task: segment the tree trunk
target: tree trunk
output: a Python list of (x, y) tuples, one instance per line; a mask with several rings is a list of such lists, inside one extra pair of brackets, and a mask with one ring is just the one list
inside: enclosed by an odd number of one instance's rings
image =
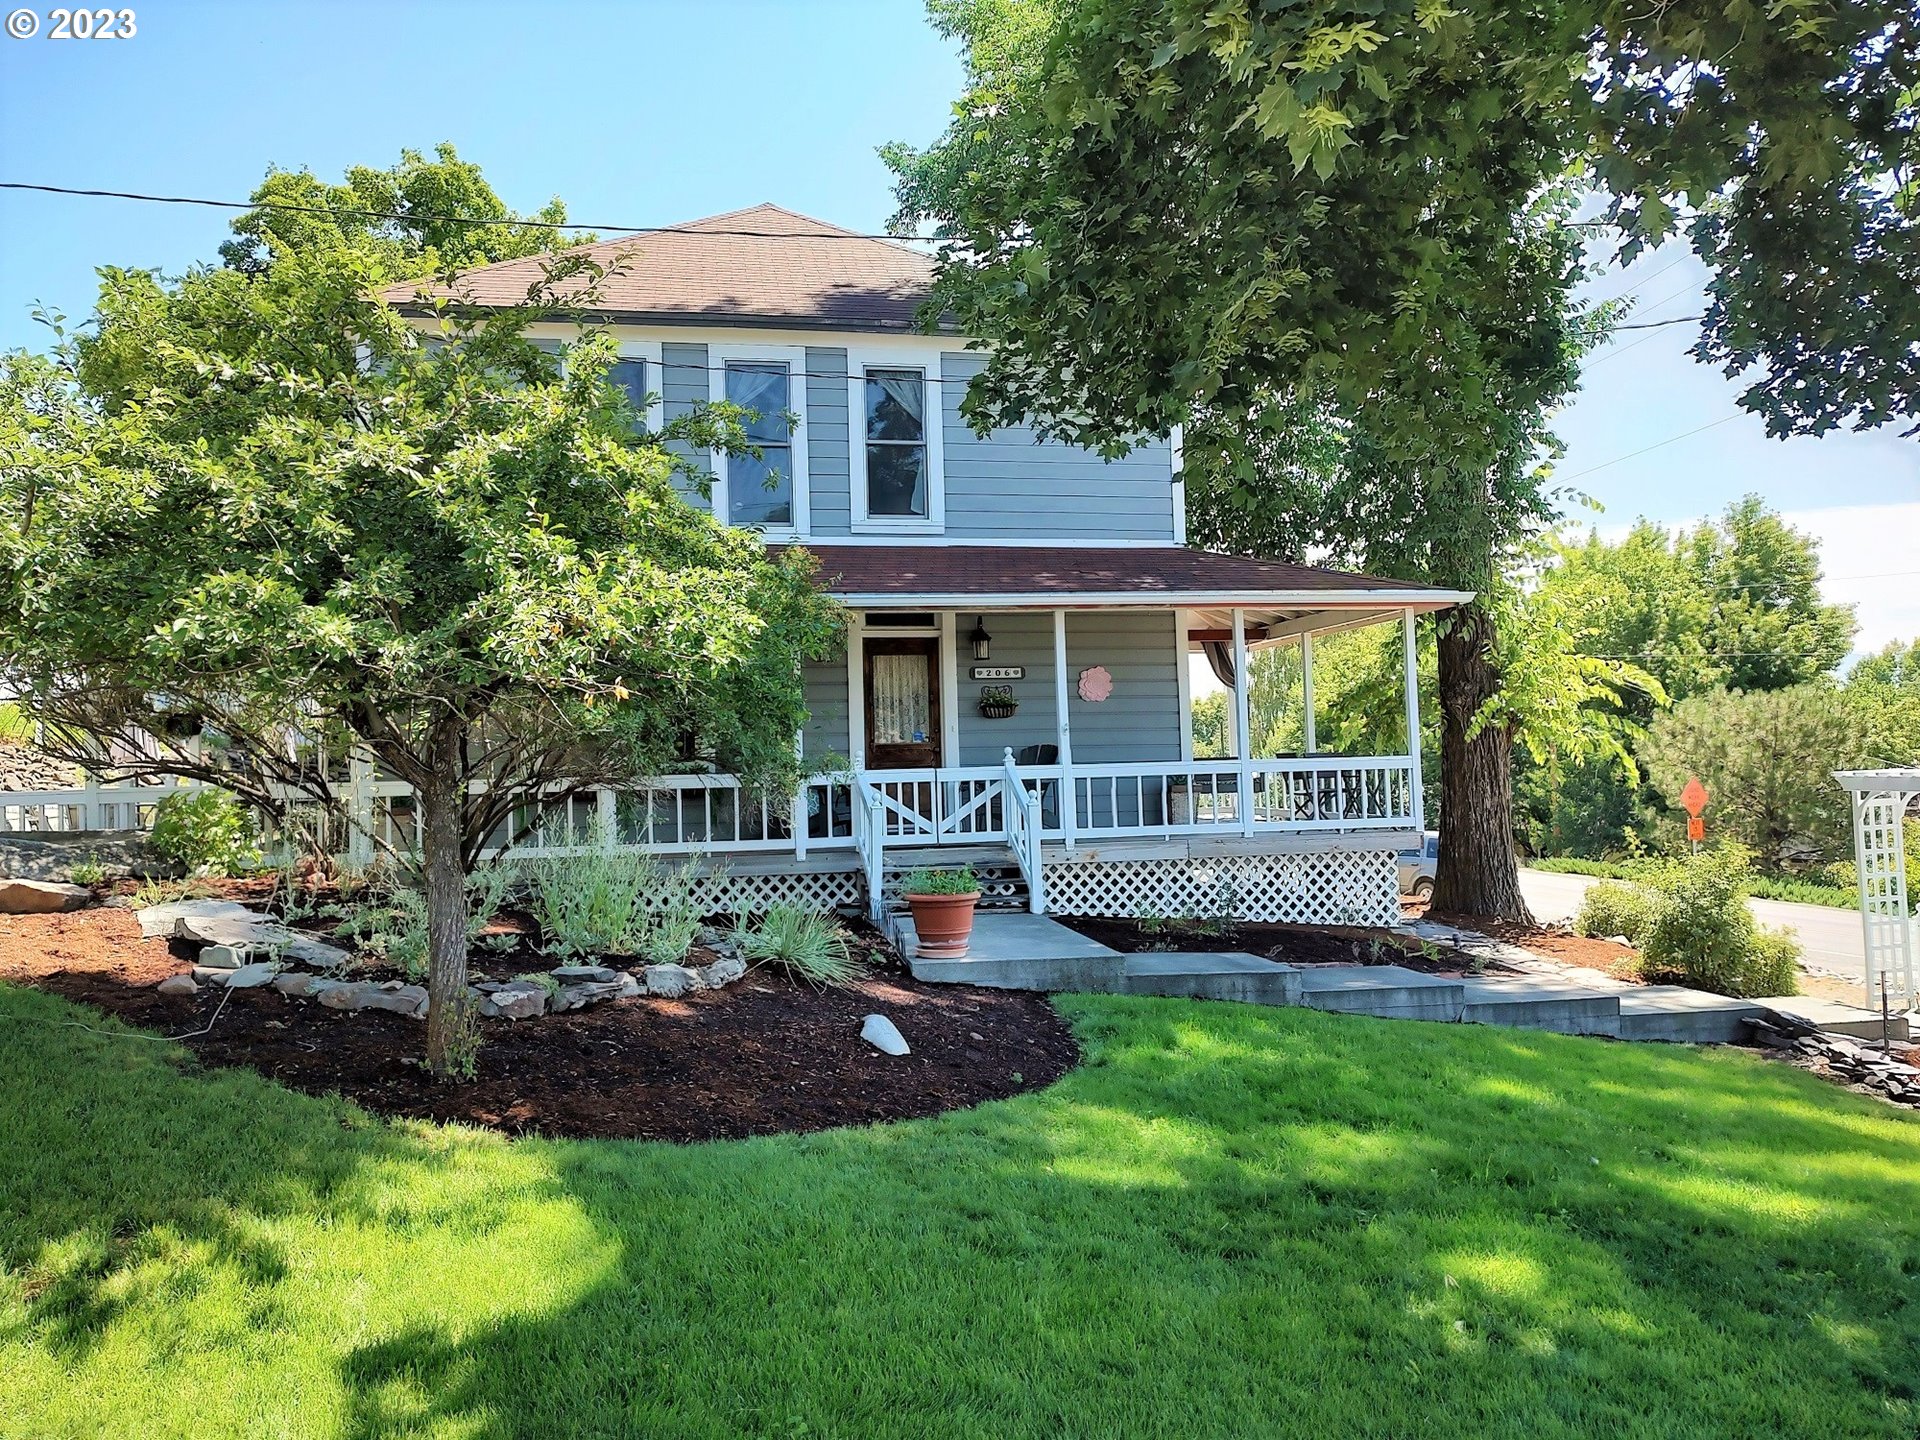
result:
[(1491, 616), (1476, 602), (1443, 618), (1437, 639), (1437, 665), (1442, 721), (1440, 846), (1432, 908), (1438, 911), (1532, 923), (1532, 916), (1521, 893), (1512, 830), (1512, 739), (1505, 725), (1489, 724), (1469, 740), (1467, 732), (1475, 716), (1500, 690), (1500, 676), (1492, 658), (1493, 629)]
[(463, 851), (463, 791), (458, 728), (449, 725), (431, 739), (432, 783), (416, 788), (421, 809), (424, 880), (427, 914), (428, 989), (427, 1062), (430, 1072), (440, 1079), (454, 1078), (472, 1065), (474, 1020), (467, 976), (467, 905)]

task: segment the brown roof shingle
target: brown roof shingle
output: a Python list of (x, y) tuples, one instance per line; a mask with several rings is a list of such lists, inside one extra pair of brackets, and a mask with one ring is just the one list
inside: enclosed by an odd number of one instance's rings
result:
[[(674, 324), (758, 324), (868, 331), (916, 330), (916, 311), (929, 295), (934, 273), (931, 259), (904, 246), (863, 236), (769, 203), (682, 224), (664, 231), (609, 240), (571, 252), (620, 269), (604, 279), (591, 309), (626, 319)], [(450, 284), (398, 284), (382, 293), (388, 302), (404, 306), (423, 293), (483, 307), (524, 304), (551, 257), (538, 256), (500, 262), (463, 272)]]

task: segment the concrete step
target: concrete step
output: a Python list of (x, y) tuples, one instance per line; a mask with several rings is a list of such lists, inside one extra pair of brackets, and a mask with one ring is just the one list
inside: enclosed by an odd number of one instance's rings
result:
[(962, 983), (988, 987), (1052, 991), (1117, 991), (1123, 968), (1122, 954), (1047, 918), (1026, 912), (977, 911), (969, 953), (966, 957), (930, 959), (916, 956), (917, 936), (910, 913), (891, 914), (887, 917), (889, 936), (904, 955), (914, 978), (930, 982)]
[(1299, 1004), (1301, 972), (1294, 967), (1241, 952), (1150, 952), (1125, 955), (1118, 986), (1121, 993), (1205, 999), (1276, 1005)]
[(1687, 1043), (1732, 1043), (1745, 1039), (1745, 1020), (1765, 1014), (1765, 1007), (1759, 1002), (1735, 999), (1676, 986), (1639, 986), (1620, 992), (1620, 1038), (1628, 1040), (1657, 1040)]
[(1619, 992), (1596, 990), (1534, 977), (1512, 979), (1469, 977), (1460, 982), (1464, 988), (1463, 1021), (1474, 1023), (1500, 1025), (1578, 1035), (1618, 1036), (1620, 1032), (1621, 1001)]
[(1464, 1012), (1465, 990), (1461, 980), (1431, 976), (1402, 967), (1389, 965), (1328, 965), (1300, 967), (1300, 1004), (1322, 1010), (1387, 1018), (1458, 1022)]
[[(1758, 998), (1752, 1003), (1785, 1018), (1800, 1021), (1827, 1032), (1864, 1040), (1879, 1041), (1883, 1034), (1883, 1018), (1880, 1012), (1840, 1002), (1808, 996)], [(1885, 1019), (1884, 1026), (1886, 1038), (1893, 1041), (1910, 1040), (1909, 1016), (1903, 1012), (1895, 1012)]]

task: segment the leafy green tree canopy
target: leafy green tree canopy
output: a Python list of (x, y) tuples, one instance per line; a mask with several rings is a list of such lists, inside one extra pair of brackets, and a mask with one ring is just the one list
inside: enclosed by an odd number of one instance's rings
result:
[[(564, 372), (523, 334), (542, 307), (443, 321), (426, 340), (374, 296), (387, 262), (360, 248), (287, 250), (262, 274), (202, 270), (167, 288), (150, 276), (110, 275), (101, 295), (97, 339), (61, 346), (50, 360), (15, 354), (0, 372), (0, 665), (29, 707), (63, 733), (105, 737), (174, 722), (224, 738), (224, 779), (269, 800), (271, 780), (317, 783), (285, 755), (301, 733), (337, 723), (415, 792), (422, 818), (430, 940), (430, 1059), (440, 1069), (455, 1063), (466, 1014), (463, 874), (536, 792), (647, 772), (671, 758), (682, 734), (696, 728), (731, 767), (777, 794), (792, 793), (803, 659), (831, 649), (838, 623), (797, 550), (771, 558), (753, 535), (729, 529), (676, 494), (677, 447), (748, 449), (741, 411), (710, 406), (654, 432), (604, 374), (616, 355), (611, 337), (589, 331), (568, 348)], [(581, 279), (556, 264), (554, 284)]]
[(555, 229), (568, 218), (564, 203), (556, 198), (530, 216), (516, 216), (485, 179), (478, 166), (460, 159), (453, 144), (442, 142), (431, 161), (414, 149), (403, 149), (399, 162), (385, 169), (350, 166), (341, 185), (330, 185), (307, 171), (272, 168), (250, 197), (255, 206), (231, 224), (236, 237), (220, 246), (221, 257), (229, 268), (251, 275), (266, 271), (281, 254), (347, 249), (372, 258), (386, 280), (441, 273), (588, 244), (595, 237)]

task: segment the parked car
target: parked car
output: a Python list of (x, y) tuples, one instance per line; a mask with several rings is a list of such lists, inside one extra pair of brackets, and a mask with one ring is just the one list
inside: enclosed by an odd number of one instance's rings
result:
[(1401, 851), (1397, 855), (1400, 893), (1425, 901), (1431, 898), (1434, 888), (1437, 865), (1439, 838), (1437, 832), (1428, 831), (1424, 834), (1422, 846), (1417, 850)]

